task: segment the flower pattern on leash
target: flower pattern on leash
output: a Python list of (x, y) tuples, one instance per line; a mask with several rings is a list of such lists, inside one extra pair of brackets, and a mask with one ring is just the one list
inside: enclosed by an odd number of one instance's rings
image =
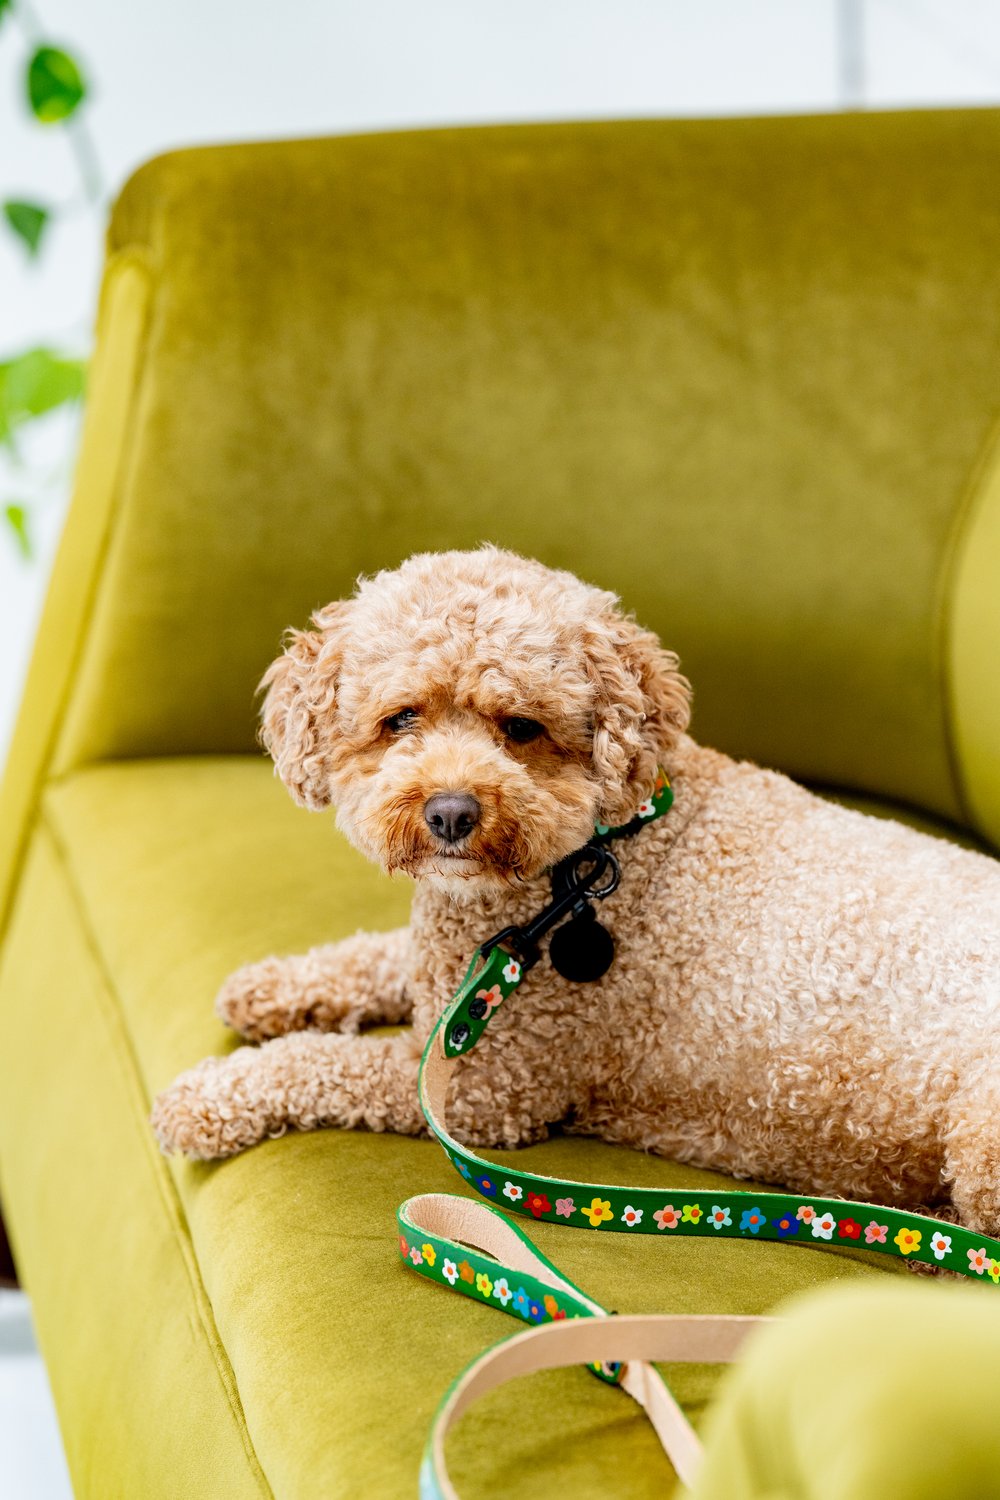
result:
[[(1000, 1286), (1000, 1251), (991, 1259), (995, 1246), (988, 1241), (972, 1250), (967, 1249), (971, 1234), (959, 1228), (957, 1242), (950, 1227), (897, 1212), (892, 1226), (872, 1217), (866, 1222), (852, 1214), (836, 1218), (837, 1203), (821, 1212), (821, 1204), (792, 1202), (775, 1217), (767, 1218), (764, 1209), (747, 1194), (738, 1194), (735, 1201), (712, 1202), (706, 1193), (700, 1202), (652, 1207), (648, 1190), (631, 1189), (631, 1201), (625, 1201), (625, 1189), (607, 1188), (608, 1197), (596, 1196), (582, 1206), (571, 1196), (549, 1198), (553, 1188), (580, 1186), (529, 1177), (519, 1182), (486, 1174), (472, 1176), (476, 1167), (484, 1165), (476, 1157), (448, 1149), (454, 1165), (486, 1197), (496, 1197), (500, 1188), (509, 1203), (538, 1221), (544, 1218), (570, 1220), (578, 1213), (594, 1230), (611, 1224), (632, 1232), (670, 1231), (683, 1226), (698, 1234), (742, 1234), (781, 1242), (798, 1236), (801, 1228), (808, 1226), (813, 1240), (851, 1242), (868, 1249), (890, 1249), (904, 1259), (912, 1258), (941, 1263), (966, 1255), (970, 1266), (963, 1274), (985, 1278)], [(434, 1266), (435, 1247), (427, 1243), (411, 1251), (404, 1236), (399, 1238), (401, 1256), (428, 1271)], [(870, 1205), (844, 1203), (858, 1212)], [(456, 1263), (448, 1259), (449, 1274)], [(452, 1274), (444, 1278), (454, 1285)], [(441, 1279), (440, 1267), (434, 1277)]]
[(505, 966), (502, 971), (502, 976), (507, 983), (511, 985), (515, 985), (519, 982), (521, 975), (521, 966), (515, 959), (511, 959)]
[[(1000, 1286), (1000, 1253), (995, 1242), (987, 1241), (969, 1250), (970, 1232), (896, 1211), (893, 1229), (873, 1218), (864, 1224), (852, 1215), (835, 1219), (836, 1203), (821, 1213), (817, 1205), (794, 1205), (794, 1200), (774, 1218), (766, 1219), (761, 1199), (744, 1208), (750, 1194), (738, 1194), (734, 1200), (713, 1203), (706, 1194), (701, 1202), (685, 1203), (681, 1209), (669, 1203), (653, 1210), (648, 1198), (623, 1203), (624, 1190), (609, 1188), (607, 1198), (596, 1196), (581, 1209), (572, 1197), (556, 1198), (554, 1207), (543, 1187), (551, 1185), (541, 1178), (518, 1183), (484, 1176), (473, 1180), (495, 1190), (503, 1182), (509, 1198), (538, 1220), (545, 1216), (569, 1219), (578, 1211), (594, 1229), (609, 1225), (633, 1232), (660, 1231), (686, 1226), (697, 1235), (740, 1234), (780, 1241), (797, 1237), (807, 1224), (814, 1239), (854, 1242), (872, 1248), (890, 1249), (905, 1260), (911, 1257), (941, 1264), (967, 1257), (969, 1269), (964, 1273)], [(452, 1257), (458, 1247), (441, 1240), (411, 1244), (402, 1232), (397, 1241), (400, 1257), (424, 1276), (497, 1305), (529, 1324), (582, 1316), (579, 1308), (561, 1306), (537, 1281), (513, 1289), (500, 1264), (488, 1268)], [(470, 1155), (464, 1164), (481, 1165)], [(644, 1189), (632, 1189), (632, 1200)], [(857, 1212), (864, 1205), (851, 1204)]]
[(594, 1197), (590, 1205), (581, 1209), (582, 1214), (589, 1219), (592, 1227), (596, 1229), (604, 1222), (610, 1221), (614, 1216), (611, 1209), (609, 1200), (603, 1200), (598, 1197)]

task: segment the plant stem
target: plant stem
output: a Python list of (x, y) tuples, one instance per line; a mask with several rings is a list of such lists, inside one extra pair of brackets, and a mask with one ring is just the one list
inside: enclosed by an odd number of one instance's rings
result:
[(15, 22), (19, 27), (26, 42), (31, 48), (36, 48), (42, 44), (42, 28), (38, 18), (28, 0), (13, 0), (11, 7), (11, 14)]
[[(86, 201), (92, 205), (99, 205), (104, 197), (103, 176), (97, 152), (89, 129), (77, 111), (64, 125)], [(33, 52), (44, 44), (44, 30), (38, 16), (29, 0), (12, 0), (11, 13), (21, 32), (26, 44)]]
[(69, 141), (77, 166), (85, 197), (91, 205), (99, 205), (104, 197), (104, 188), (100, 164), (92, 136), (85, 122), (75, 115), (66, 124)]

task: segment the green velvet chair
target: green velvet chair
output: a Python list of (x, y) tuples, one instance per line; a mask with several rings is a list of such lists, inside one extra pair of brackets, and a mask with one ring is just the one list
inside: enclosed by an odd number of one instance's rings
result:
[[(0, 975), (0, 1191), (16, 1259), (32, 1301), (78, 1496), (327, 1500), (412, 1496), (428, 1419), (454, 1373), (511, 1324), (406, 1274), (394, 1256), (393, 1209), (407, 1194), (460, 1186), (431, 1142), (337, 1132), (284, 1137), (217, 1167), (163, 1160), (146, 1123), (151, 1096), (195, 1059), (233, 1044), (211, 1009), (219, 981), (246, 960), (405, 920), (409, 890), (364, 865), (324, 819), (295, 809), (256, 745), (254, 689), (286, 626), (412, 550), (498, 541), (612, 587), (680, 654), (696, 688), (695, 734), (870, 808), (988, 848), (1000, 845), (1000, 466), (994, 434), (1000, 406), (1000, 112), (968, 111), (745, 121), (601, 123), (440, 131), (185, 151), (150, 163), (125, 188), (112, 220), (80, 469), (1, 796), (0, 872), (5, 928)], [(539, 1378), (478, 1408), (457, 1438), (451, 1469), (471, 1494), (660, 1496), (670, 1484), (653, 1437), (626, 1398), (573, 1370)], [(613, 1239), (539, 1226), (537, 1241), (588, 1291), (619, 1310), (765, 1311), (793, 1290), (893, 1273), (861, 1255), (765, 1245)], [(542, 1171), (673, 1186), (712, 1175), (581, 1140), (558, 1139), (529, 1153)], [(710, 1397), (715, 1371), (686, 1369), (676, 1387), (697, 1416)]]

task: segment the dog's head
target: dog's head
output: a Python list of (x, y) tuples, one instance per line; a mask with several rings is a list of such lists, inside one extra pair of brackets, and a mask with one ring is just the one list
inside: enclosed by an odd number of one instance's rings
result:
[(313, 810), (336, 804), (340, 826), (359, 849), (385, 868), (445, 882), (508, 881), (536, 874), (585, 842), (597, 821), (613, 826), (628, 821), (653, 785), (656, 769), (688, 724), (690, 692), (674, 655), (620, 612), (615, 596), (509, 552), (486, 546), (478, 551), (415, 555), (399, 568), (360, 582), (354, 597), (317, 611), (311, 631), (293, 632), (263, 681), (262, 737), (294, 799)]

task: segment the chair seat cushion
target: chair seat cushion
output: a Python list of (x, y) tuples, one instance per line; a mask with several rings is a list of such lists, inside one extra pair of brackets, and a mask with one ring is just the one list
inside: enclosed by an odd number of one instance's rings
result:
[[(452, 1378), (479, 1350), (515, 1330), (510, 1321), (408, 1274), (395, 1255), (394, 1210), (403, 1197), (419, 1192), (463, 1190), (439, 1148), (429, 1141), (350, 1132), (325, 1131), (276, 1139), (222, 1164), (168, 1163), (151, 1151), (122, 1161), (120, 1205), (139, 1195), (138, 1173), (157, 1177), (180, 1203), (193, 1258), (235, 1385), (250, 1441), (271, 1493), (286, 1500), (415, 1495), (421, 1448), (435, 1407)], [(119, 1066), (133, 1069), (145, 1103), (184, 1066), (237, 1044), (213, 1014), (212, 997), (228, 971), (252, 959), (406, 921), (410, 889), (375, 872), (345, 844), (330, 819), (296, 810), (261, 758), (223, 756), (107, 764), (82, 771), (48, 789), (44, 817), (129, 1040)], [(662, 1494), (671, 1481), (655, 1439), (629, 1399), (576, 1370), (536, 1376), (483, 1402), (462, 1425), (451, 1450), (452, 1477), (471, 1492), (548, 1496), (557, 1480), (581, 1495), (608, 1493), (631, 1500)], [(766, 1312), (789, 1293), (832, 1280), (897, 1273), (895, 1265), (852, 1251), (812, 1251), (775, 1244), (630, 1239), (539, 1224), (531, 1230), (539, 1247), (604, 1305), (623, 1311)], [(720, 1176), (578, 1138), (559, 1137), (517, 1155), (528, 1169), (593, 1180), (679, 1188), (727, 1184)], [(689, 1366), (669, 1372), (673, 1387), (697, 1418), (712, 1391), (717, 1371)], [(191, 1323), (190, 1309), (179, 1300), (155, 1310), (162, 1337)], [(182, 1413), (162, 1405), (150, 1412), (148, 1442)], [(204, 1494), (214, 1493), (211, 1453), (204, 1453)], [(94, 1215), (119, 1206), (94, 1202)]]

